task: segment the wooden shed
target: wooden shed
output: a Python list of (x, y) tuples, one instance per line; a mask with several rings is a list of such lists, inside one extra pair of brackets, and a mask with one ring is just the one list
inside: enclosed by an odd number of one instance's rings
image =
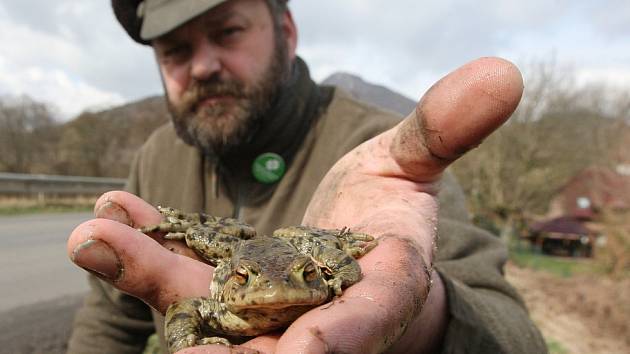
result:
[(573, 216), (563, 216), (546, 221), (537, 223), (531, 227), (529, 237), (530, 241), (537, 249), (546, 254), (589, 257), (593, 255), (593, 251), (596, 238), (596, 233), (588, 229), (580, 218)]

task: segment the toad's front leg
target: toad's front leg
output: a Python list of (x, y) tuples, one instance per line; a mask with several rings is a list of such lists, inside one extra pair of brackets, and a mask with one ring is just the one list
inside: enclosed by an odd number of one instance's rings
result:
[(203, 298), (191, 298), (171, 304), (167, 311), (165, 319), (165, 334), (168, 347), (170, 353), (174, 353), (185, 348), (198, 345), (213, 344), (221, 344), (229, 346), (232, 344), (226, 339), (214, 336), (206, 337), (206, 333), (202, 333), (202, 328), (212, 328), (217, 319), (216, 317), (227, 310), (219, 303), (211, 299)]

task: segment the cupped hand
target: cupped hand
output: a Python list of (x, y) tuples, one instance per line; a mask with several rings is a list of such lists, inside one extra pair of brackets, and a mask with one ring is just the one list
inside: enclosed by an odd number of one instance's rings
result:
[[(310, 311), (299, 318), (280, 337), (271, 335), (257, 337), (242, 346), (265, 352), (292, 353), (322, 353), (331, 352), (364, 353), (387, 351), (418, 352), (435, 344), (446, 321), (444, 291), (439, 277), (432, 269), (436, 238), (439, 180), (444, 169), (467, 151), (476, 146), (510, 116), (519, 102), (523, 88), (520, 72), (513, 64), (499, 58), (482, 58), (467, 64), (438, 81), (420, 101), (416, 109), (397, 126), (357, 147), (338, 162), (319, 185), (302, 222), (307, 225), (329, 228), (349, 227), (353, 230), (368, 233), (378, 238), (379, 245), (359, 260), (364, 278), (349, 288), (334, 302)], [(68, 253), (74, 262), (113, 284), (121, 290), (140, 298), (163, 314), (169, 304), (179, 299), (207, 295), (213, 267), (187, 257), (187, 251), (178, 245), (151, 238), (137, 231), (136, 227), (158, 223), (161, 214), (140, 199), (124, 192), (114, 192), (103, 195), (96, 204), (96, 219), (86, 222), (73, 231), (68, 242)], [(179, 353), (219, 353), (229, 349), (219, 346), (187, 348)]]
[[(436, 240), (439, 182), (443, 170), (464, 153), (480, 144), (482, 140), (507, 120), (517, 106), (522, 94), (523, 84), (520, 72), (513, 64), (499, 58), (483, 58), (465, 65), (436, 83), (423, 97), (413, 112), (394, 128), (364, 143), (342, 158), (328, 173), (318, 188), (307, 210), (303, 224), (329, 228), (347, 227), (378, 237), (379, 245), (359, 260), (364, 277), (360, 282), (347, 289), (332, 310), (313, 310), (301, 317), (291, 325), (277, 343), (277, 353), (323, 353), (327, 352), (364, 353), (390, 351), (397, 352), (422, 352), (437, 344), (446, 321), (444, 290), (440, 278), (432, 269)], [(434, 285), (428, 302), (431, 277)]]

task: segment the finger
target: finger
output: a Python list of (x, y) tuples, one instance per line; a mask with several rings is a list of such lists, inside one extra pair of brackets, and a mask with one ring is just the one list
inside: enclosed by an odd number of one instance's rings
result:
[(238, 354), (275, 353), (275, 348), (278, 340), (278, 336), (268, 335), (263, 335), (255, 338), (241, 345), (232, 347), (228, 347), (221, 345), (208, 345), (192, 347), (176, 352), (176, 354), (223, 354), (221, 353)]
[(122, 291), (142, 299), (163, 314), (170, 303), (181, 299), (207, 295), (213, 270), (211, 266), (171, 252), (149, 237), (133, 228), (118, 222), (106, 219), (94, 219), (79, 225), (71, 234), (67, 244), (68, 255), (74, 263), (109, 282)]
[(136, 228), (143, 226), (158, 224), (162, 219), (161, 214), (151, 205), (142, 199), (130, 193), (122, 191), (111, 191), (105, 193), (99, 197), (95, 204), (94, 213), (97, 218), (104, 218), (116, 221), (130, 226)]
[[(313, 310), (302, 316), (289, 327), (278, 343), (277, 353), (325, 353), (332, 352), (355, 353), (371, 353), (384, 352), (393, 342), (397, 340), (414, 318), (419, 313), (428, 293), (428, 280), (422, 272), (409, 271), (409, 269), (422, 269), (423, 265), (418, 251), (407, 242), (398, 238), (390, 237), (381, 240), (378, 246), (360, 260), (364, 278), (346, 290), (340, 298)], [(405, 274), (406, 278), (395, 277), (394, 274)]]
[(275, 353), (277, 344), (280, 337), (281, 333), (274, 332), (269, 334), (263, 335), (256, 337), (249, 341), (243, 344), (242, 347), (244, 347), (256, 350), (262, 353)]
[(248, 348), (243, 346), (239, 346), (229, 347), (222, 345), (205, 345), (203, 346), (198, 346), (186, 348), (182, 350), (176, 352), (176, 354), (253, 354), (268, 353), (272, 353), (272, 351), (264, 351), (253, 349)]
[[(94, 213), (97, 218), (103, 218), (116, 221), (135, 228), (158, 224), (162, 220), (162, 216), (156, 209), (156, 208), (142, 199), (130, 193), (122, 191), (110, 191), (99, 197), (95, 204)], [(193, 251), (182, 242), (178, 241), (172, 241), (164, 239), (160, 233), (152, 233), (149, 235), (164, 247), (175, 253), (187, 256), (194, 259), (200, 260)]]
[(511, 62), (498, 58), (482, 58), (471, 62), (449, 74), (431, 87), (418, 104), (416, 110), (401, 123), (391, 144), (390, 151), (394, 159), (406, 175), (417, 181), (429, 181), (436, 178), (445, 167), (469, 150), (480, 144), (482, 140), (507, 120), (517, 107), (523, 92), (523, 81), (519, 70)]

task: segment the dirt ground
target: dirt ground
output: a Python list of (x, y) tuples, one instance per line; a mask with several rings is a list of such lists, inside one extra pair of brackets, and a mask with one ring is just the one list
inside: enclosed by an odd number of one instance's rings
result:
[(506, 270), (507, 277), (523, 296), (533, 319), (540, 329), (550, 346), (551, 353), (592, 354), (623, 354), (630, 353), (630, 279), (616, 280), (603, 277), (581, 275), (564, 278), (549, 273), (518, 267), (509, 263)]

